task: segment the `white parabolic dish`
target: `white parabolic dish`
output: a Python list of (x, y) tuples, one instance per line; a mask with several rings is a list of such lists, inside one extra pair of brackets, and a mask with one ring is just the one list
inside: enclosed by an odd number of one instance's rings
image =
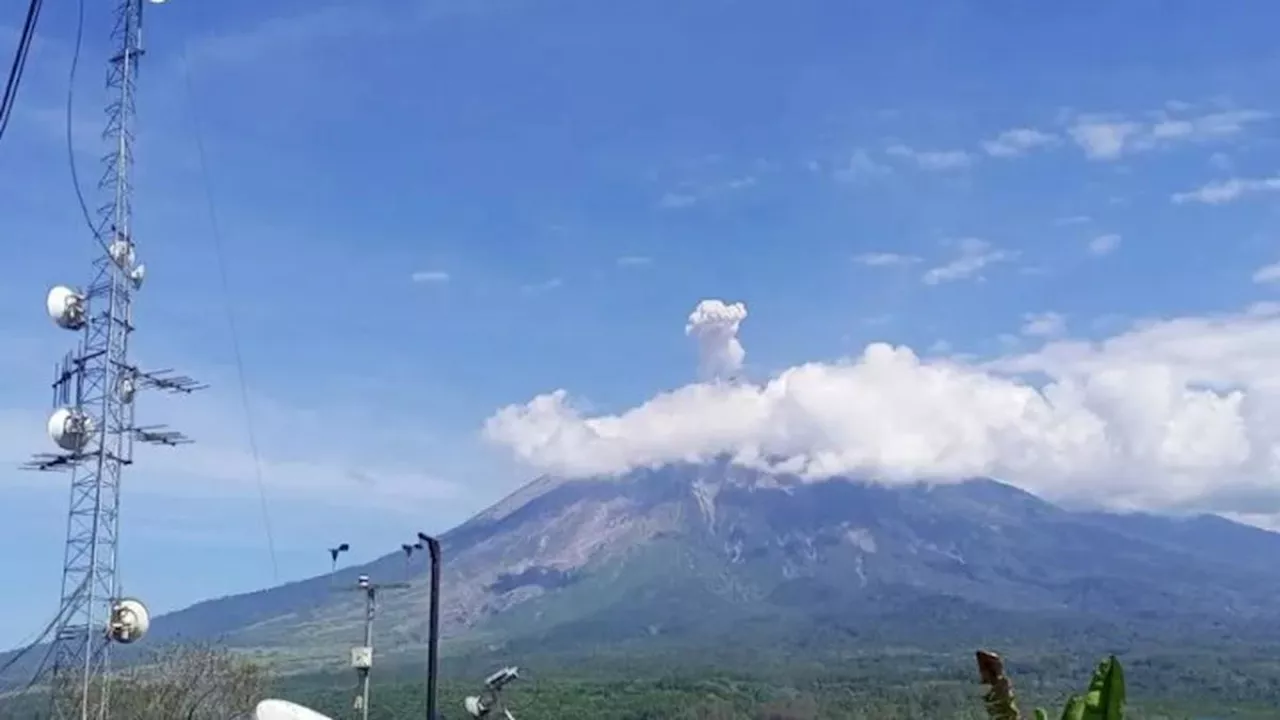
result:
[(48, 315), (58, 326), (67, 329), (78, 329), (83, 323), (83, 309), (84, 299), (74, 290), (65, 286), (55, 286), (48, 293), (46, 303)]
[(275, 699), (268, 699), (260, 702), (257, 706), (253, 716), (254, 720), (332, 720), (331, 718), (303, 706), (283, 700)]
[(58, 409), (51, 414), (47, 426), (47, 431), (52, 441), (64, 450), (74, 452), (82, 450), (87, 444), (94, 429), (92, 419), (77, 409), (64, 407)]

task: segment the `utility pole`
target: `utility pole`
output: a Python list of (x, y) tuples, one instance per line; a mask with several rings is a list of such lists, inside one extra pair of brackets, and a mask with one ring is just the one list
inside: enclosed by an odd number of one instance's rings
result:
[(436, 720), (436, 710), (438, 667), (440, 584), (441, 562), (441, 548), (439, 540), (419, 530), (416, 535), (416, 542), (401, 545), (405, 556), (407, 573), (414, 551), (427, 551), (429, 556), (429, 582), (427, 631), (426, 720)]
[(355, 590), (363, 593), (365, 597), (365, 613), (363, 645), (351, 648), (351, 665), (356, 670), (359, 681), (359, 692), (356, 697), (353, 706), (362, 720), (368, 720), (370, 699), (370, 676), (373, 663), (373, 626), (377, 609), (378, 593), (384, 590), (407, 589), (411, 587), (409, 583), (372, 583), (368, 575), (359, 575)]
[(438, 668), (440, 582), (441, 578), (441, 547), (437, 538), (418, 531), (417, 536), (418, 540), (417, 547), (425, 547), (429, 553), (430, 569), (427, 650), (426, 715), (426, 720), (436, 720)]

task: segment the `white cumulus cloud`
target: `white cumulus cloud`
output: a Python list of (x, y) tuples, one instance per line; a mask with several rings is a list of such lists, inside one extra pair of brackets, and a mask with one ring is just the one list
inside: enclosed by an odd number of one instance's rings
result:
[(1071, 216), (1066, 216), (1055, 219), (1054, 224), (1061, 226), (1068, 226), (1086, 224), (1091, 222), (1092, 218), (1085, 215), (1075, 215)]
[[(1124, 117), (1101, 115), (1081, 115), (1074, 119), (1067, 130), (1068, 134), (1090, 159), (1108, 161), (1136, 152), (1148, 151), (1181, 143), (1200, 143), (1225, 140), (1243, 133), (1249, 125), (1270, 119), (1270, 113), (1254, 110), (1223, 110), (1200, 115), (1175, 117), (1168, 110), (1159, 112), (1153, 120), (1138, 120)], [(1186, 112), (1183, 108), (1174, 112)]]
[(436, 270), (424, 270), (411, 273), (411, 280), (416, 283), (446, 283), (450, 281), (451, 277), (448, 272)]
[(1195, 203), (1219, 205), (1234, 201), (1246, 195), (1280, 191), (1280, 176), (1267, 178), (1234, 178), (1211, 182), (1193, 190), (1177, 193), (1171, 196), (1171, 200), (1176, 204)]
[(833, 175), (839, 182), (859, 182), (883, 176), (893, 172), (889, 166), (877, 161), (864, 149), (856, 149), (851, 153), (850, 157), (835, 170)]
[(1045, 312), (1043, 313), (1031, 313), (1024, 316), (1024, 323), (1021, 334), (1032, 337), (1053, 337), (1063, 334), (1066, 329), (1066, 318), (1058, 312)]
[(1071, 137), (1090, 159), (1107, 160), (1118, 158), (1124, 153), (1127, 144), (1140, 133), (1142, 127), (1135, 122), (1106, 120), (1095, 118), (1086, 118), (1071, 126), (1068, 131)]
[(1268, 284), (1280, 282), (1280, 261), (1261, 267), (1253, 274), (1252, 279), (1254, 283), (1263, 284)]
[(1004, 480), (1049, 498), (1117, 509), (1204, 510), (1260, 516), (1280, 513), (1280, 306), (1260, 305), (1239, 313), (1144, 322), (1104, 341), (1050, 340), (1036, 350), (981, 363), (957, 358), (923, 359), (909, 348), (876, 342), (846, 361), (809, 363), (790, 368), (761, 383), (699, 382), (659, 394), (643, 404), (612, 414), (589, 414), (579, 410), (563, 388), (500, 410), (487, 421), (484, 433), (533, 468), (568, 477), (607, 475), (677, 461), (701, 461), (727, 454), (741, 464), (765, 466), (811, 478), (847, 475), (887, 482), (926, 480), (944, 482), (985, 475)]
[(962, 150), (919, 150), (900, 144), (896, 144), (886, 148), (886, 153), (892, 156), (908, 160), (913, 162), (923, 169), (934, 171), (956, 170), (968, 167), (973, 163), (973, 156)]
[(921, 258), (916, 256), (890, 252), (873, 252), (860, 254), (853, 258), (856, 263), (869, 267), (894, 267), (914, 264), (920, 262)]
[(958, 254), (951, 261), (927, 270), (921, 277), (922, 282), (928, 285), (937, 285), (943, 283), (975, 278), (980, 279), (982, 271), (990, 265), (1012, 259), (1012, 253), (994, 247), (986, 241), (976, 238), (964, 238), (952, 243), (958, 248)]
[(1087, 246), (1088, 251), (1091, 255), (1099, 257), (1111, 254), (1119, 247), (1122, 239), (1120, 235), (1112, 233), (1097, 236), (1090, 240)]
[(1033, 149), (1055, 145), (1060, 141), (1057, 136), (1031, 128), (1015, 128), (1001, 133), (996, 137), (982, 143), (983, 149), (990, 155), (996, 157), (1017, 157), (1025, 154)]

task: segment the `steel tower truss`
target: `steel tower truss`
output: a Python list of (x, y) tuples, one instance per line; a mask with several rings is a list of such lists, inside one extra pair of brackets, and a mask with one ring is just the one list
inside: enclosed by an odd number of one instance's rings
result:
[(129, 341), (133, 329), (133, 294), (142, 285), (143, 269), (137, 262), (133, 233), (132, 180), (136, 78), (141, 54), (142, 0), (120, 0), (114, 12), (113, 47), (106, 82), (110, 97), (104, 139), (111, 144), (99, 186), (107, 201), (99, 209), (95, 237), (103, 252), (93, 263), (93, 282), (78, 294), (84, 308), (83, 321), (67, 328), (81, 332), (79, 347), (59, 364), (53, 385), (55, 407), (68, 409), (84, 422), (84, 444), (61, 453), (36, 455), (25, 467), (35, 470), (70, 470), (71, 477), (60, 609), (54, 637), (52, 687), (54, 719), (104, 720), (108, 717), (110, 645), (121, 636), (112, 627), (121, 592), (117, 572), (121, 478), (123, 468), (133, 463), (134, 442), (173, 445), (190, 442), (183, 434), (159, 426), (139, 427), (134, 422), (134, 401), (137, 391), (150, 388), (186, 394), (204, 387), (190, 378), (166, 371), (143, 372), (129, 362)]

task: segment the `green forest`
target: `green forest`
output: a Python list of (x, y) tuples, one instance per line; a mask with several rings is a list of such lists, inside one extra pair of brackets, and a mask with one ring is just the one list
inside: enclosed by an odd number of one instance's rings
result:
[[(1280, 718), (1280, 661), (1261, 658), (1195, 655), (1075, 661), (1048, 655), (1043, 659), (1009, 657), (983, 651), (954, 656), (886, 652), (844, 665), (785, 674), (776, 671), (693, 669), (686, 663), (679, 671), (664, 672), (649, 660), (630, 668), (616, 664), (524, 667), (502, 698), (517, 720), (604, 720), (817, 720), (821, 718), (901, 720), (1151, 720), (1156, 718), (1207, 720)], [(354, 673), (273, 677), (267, 667), (250, 657), (214, 647), (174, 646), (157, 651), (152, 661), (123, 670), (110, 683), (113, 716), (135, 720), (230, 720), (243, 716), (265, 697), (281, 697), (307, 705), (336, 719), (356, 717), (352, 705), (357, 685)], [(375, 671), (370, 719), (401, 720), (425, 717), (425, 679), (421, 664), (402, 664)], [(439, 685), (438, 718), (467, 718), (462, 699), (482, 692), (483, 671), (472, 678), (460, 677), (454, 664)], [(49, 698), (38, 686), (0, 700), (0, 717), (17, 720), (48, 718)]]
[[(1035, 708), (1044, 708), (1050, 720), (1062, 718), (1072, 695), (1081, 697), (1100, 667), (1095, 660), (1048, 651), (1010, 658), (1007, 674), (1002, 661), (994, 678), (975, 653), (931, 654), (885, 650), (818, 667), (759, 663), (731, 670), (723, 665), (699, 667), (687, 658), (649, 657), (629, 665), (614, 658), (590, 667), (578, 662), (550, 666), (544, 661), (522, 668), (523, 679), (511, 685), (504, 699), (518, 719), (551, 718), (612, 718), (625, 719), (684, 718), (703, 720), (929, 719), (968, 718), (998, 720), (1033, 716)], [(1233, 658), (1214, 652), (1183, 652), (1137, 655), (1124, 659), (1124, 716), (1132, 720), (1163, 718), (1280, 718), (1280, 663), (1266, 654), (1243, 651)], [(374, 684), (371, 718), (386, 720), (424, 716), (425, 692), (421, 665), (384, 673)], [(337, 718), (349, 717), (355, 690), (355, 676), (345, 673), (322, 678), (291, 679), (275, 686), (279, 692)], [(460, 678), (456, 668), (440, 685), (439, 712), (444, 718), (464, 718), (463, 697), (479, 693), (484, 670), (469, 668), (472, 678)], [(1016, 709), (991, 705), (992, 695), (1005, 686), (1011, 699), (1016, 685)], [(1085, 714), (1079, 717), (1100, 720), (1109, 716)]]
[[(984, 684), (973, 656), (957, 657), (955, 671), (935, 678), (914, 677), (910, 658), (886, 656), (877, 675), (869, 664), (852, 673), (835, 672), (817, 677), (784, 679), (708, 671), (704, 674), (630, 679), (578, 678), (529, 671), (527, 678), (512, 685), (504, 700), (518, 720), (553, 718), (564, 720), (615, 718), (619, 720), (815, 720), (822, 718), (857, 720), (1011, 720), (1036, 718), (1035, 709), (1043, 707), (1048, 720), (1171, 719), (1280, 718), (1280, 676), (1262, 684), (1204, 668), (1207, 676), (1219, 676), (1220, 686), (1205, 683), (1190, 668), (1172, 672), (1168, 684), (1157, 688), (1137, 677), (1121, 683), (1120, 704), (1108, 714), (1087, 706), (1069, 707), (1073, 695), (1082, 700), (1098, 695), (1087, 666), (1078, 676), (1065, 678), (1024, 671), (1017, 673), (1017, 704), (1000, 707), (997, 688)], [(424, 717), (425, 695), (423, 679), (398, 677), (376, 684), (369, 717), (378, 720)], [(335, 718), (350, 717), (355, 677), (287, 683), (292, 697)], [(480, 692), (480, 680), (470, 683), (450, 679), (440, 684), (439, 715), (445, 718), (464, 718), (463, 697)]]

